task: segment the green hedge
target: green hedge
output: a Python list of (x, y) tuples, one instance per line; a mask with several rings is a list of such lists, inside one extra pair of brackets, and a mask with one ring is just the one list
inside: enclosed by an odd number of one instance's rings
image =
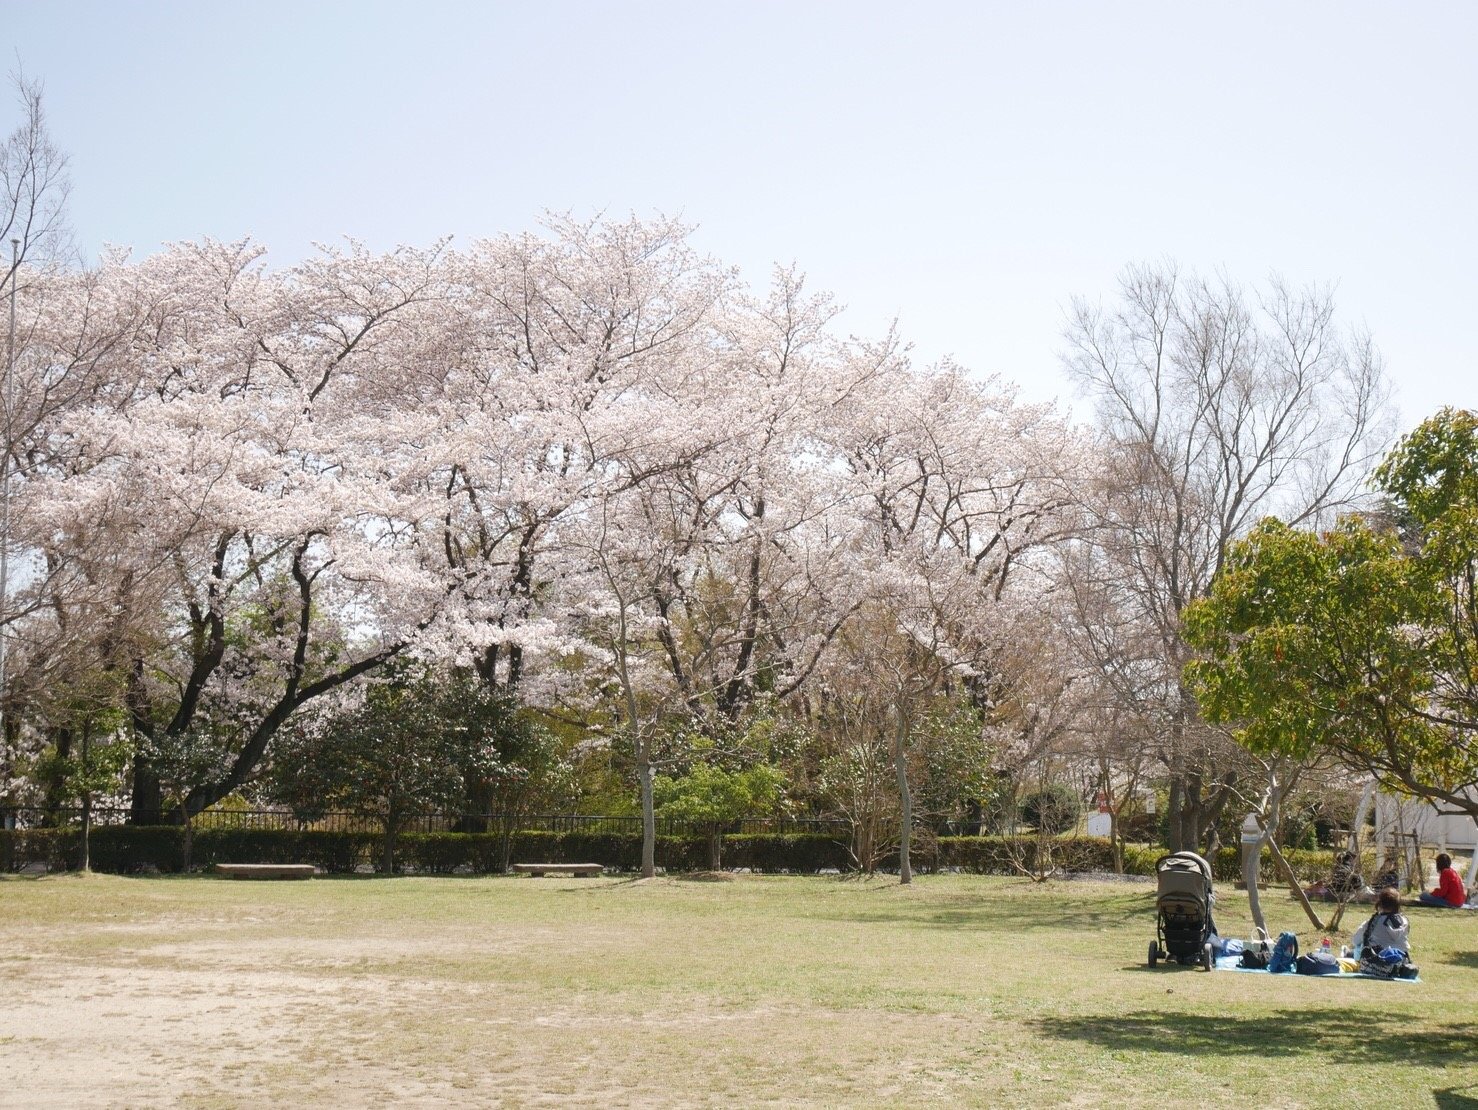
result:
[(786, 871), (797, 873), (814, 873), (824, 870), (848, 871), (853, 867), (846, 841), (828, 834), (804, 833), (800, 834), (737, 834), (724, 837), (722, 863), (727, 868), (748, 868), (756, 872), (776, 873)]
[[(194, 833), (191, 861), (197, 868), (223, 862), (311, 863), (327, 873), (346, 874), (379, 858), (379, 833), (253, 829), (210, 829)], [(845, 841), (829, 834), (739, 834), (724, 836), (722, 866), (769, 873), (809, 873), (852, 870)], [(511, 839), (511, 862), (591, 862), (618, 871), (636, 871), (640, 868), (641, 837), (606, 833), (519, 831)], [(183, 866), (183, 830), (179, 827), (100, 826), (91, 831), (90, 852), (93, 870), (126, 873), (152, 868), (176, 872)], [(403, 833), (397, 840), (397, 861), (400, 868), (420, 873), (495, 872), (501, 861), (501, 836), (496, 833)], [(958, 870), (978, 874), (1017, 874), (1016, 860), (1029, 860), (1035, 842), (1002, 836), (944, 837), (921, 844), (912, 861), (922, 871)], [(34, 860), (58, 870), (75, 868), (80, 833), (75, 829), (0, 830), (0, 870), (12, 871)], [(1106, 839), (1068, 836), (1052, 840), (1052, 864), (1067, 871), (1114, 871), (1112, 846)], [(658, 836), (656, 865), (675, 873), (707, 868), (707, 840), (702, 837)], [(1302, 881), (1311, 882), (1331, 874), (1334, 853), (1326, 850), (1286, 850), (1284, 854)], [(1151, 876), (1164, 848), (1140, 845), (1124, 846), (1124, 872)], [(1228, 884), (1241, 877), (1240, 850), (1235, 846), (1222, 848), (1212, 860), (1214, 880)], [(1282, 882), (1266, 850), (1260, 875), (1264, 882)], [(896, 854), (882, 867), (897, 868)]]
[[(371, 858), (380, 837), (374, 833), (309, 830), (211, 829), (194, 832), (192, 843), (192, 865), (199, 867), (228, 862), (310, 863), (329, 873), (350, 873), (362, 862)], [(90, 866), (96, 871), (126, 873), (156, 868), (167, 873), (183, 869), (184, 831), (180, 826), (99, 826), (92, 830), (89, 842)], [(57, 871), (76, 867), (81, 833), (75, 829), (0, 830), (0, 868), (13, 871), (31, 861), (44, 862)]]

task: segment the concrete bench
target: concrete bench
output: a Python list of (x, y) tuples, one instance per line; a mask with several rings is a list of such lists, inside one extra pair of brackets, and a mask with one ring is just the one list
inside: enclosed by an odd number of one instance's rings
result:
[(537, 878), (547, 874), (580, 877), (587, 877), (601, 874), (604, 870), (603, 865), (590, 863), (526, 863), (513, 865), (513, 871)]
[(308, 879), (314, 875), (315, 869), (313, 865), (301, 864), (237, 864), (217, 863), (215, 867), (216, 872), (223, 876), (235, 879)]

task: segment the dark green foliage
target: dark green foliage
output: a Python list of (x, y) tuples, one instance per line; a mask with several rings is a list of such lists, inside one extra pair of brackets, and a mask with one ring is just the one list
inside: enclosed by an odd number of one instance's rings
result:
[(768, 873), (787, 871), (794, 873), (813, 873), (823, 870), (847, 871), (853, 867), (846, 839), (823, 833), (803, 833), (799, 834), (743, 834), (726, 836), (724, 840), (726, 857), (730, 866)]
[[(196, 832), (194, 853), (196, 866), (225, 862), (311, 863), (327, 873), (347, 874), (370, 859), (379, 834), (361, 832), (221, 829)], [(825, 870), (849, 871), (852, 866), (845, 841), (825, 833), (735, 834), (724, 837), (728, 866), (767, 873), (813, 874)], [(614, 871), (640, 870), (640, 836), (607, 833), (519, 831), (511, 839), (513, 862), (599, 863)], [(419, 873), (493, 873), (501, 869), (501, 835), (493, 833), (402, 833), (399, 854), (400, 868)], [(93, 830), (94, 868), (101, 871), (131, 873), (151, 865), (162, 871), (179, 871), (183, 852), (183, 830), (179, 827), (105, 826)], [(1034, 838), (984, 837), (940, 837), (920, 861), (921, 870), (1007, 875), (1019, 874), (1015, 862), (1028, 857)], [(77, 829), (0, 830), (0, 869), (11, 871), (30, 861), (43, 861), (60, 870), (76, 858)], [(1113, 871), (1113, 844), (1099, 837), (1057, 837), (1053, 842), (1053, 864), (1070, 872)], [(703, 870), (707, 862), (707, 839), (701, 836), (658, 836), (657, 865), (674, 872)], [(1333, 868), (1333, 852), (1290, 849), (1283, 853), (1304, 883), (1328, 877)], [(1124, 873), (1153, 876), (1155, 862), (1167, 853), (1161, 846), (1124, 845)], [(1240, 848), (1226, 846), (1211, 859), (1215, 881), (1228, 884), (1241, 878)], [(1264, 851), (1261, 867), (1264, 878), (1277, 882), (1270, 854)], [(882, 863), (883, 868), (897, 867), (896, 854)]]
[(305, 817), (329, 809), (342, 809), (378, 820), (384, 831), (380, 867), (393, 872), (397, 837), (406, 818), (414, 812), (461, 804), (469, 781), (491, 780), (502, 768), (483, 727), (449, 719), (444, 710), (442, 689), (427, 677), (409, 681), (394, 681), (368, 687), (361, 705), (319, 719), (281, 739), (275, 765), (275, 794)]
[(193, 860), (198, 864), (231, 863), (310, 863), (327, 873), (344, 874), (369, 861), (374, 847), (381, 839), (374, 833), (319, 830), (215, 829), (195, 833)]
[(1062, 784), (1052, 783), (1023, 796), (1020, 802), (1020, 812), (1024, 821), (1041, 832), (1054, 836), (1068, 831), (1076, 826), (1083, 809), (1083, 803), (1076, 791)]

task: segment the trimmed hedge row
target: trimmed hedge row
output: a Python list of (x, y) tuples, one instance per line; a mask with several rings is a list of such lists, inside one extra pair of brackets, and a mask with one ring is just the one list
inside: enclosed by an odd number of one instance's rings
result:
[[(1333, 868), (1335, 852), (1327, 849), (1283, 849), (1282, 853), (1300, 880), (1306, 884), (1329, 877)], [(1140, 845), (1126, 845), (1124, 851), (1124, 870), (1125, 874), (1154, 875), (1154, 863), (1168, 852), (1164, 848)], [(1242, 880), (1241, 850), (1239, 846), (1221, 847), (1210, 860), (1215, 881), (1228, 884)], [(1259, 876), (1262, 882), (1283, 883), (1283, 877), (1273, 860), (1270, 850), (1262, 849)]]
[[(208, 829), (193, 833), (192, 864), (198, 868), (222, 862), (310, 863), (327, 873), (343, 874), (378, 861), (381, 838), (377, 833), (312, 830)], [(846, 843), (825, 833), (727, 835), (723, 840), (722, 866), (762, 872), (815, 873), (824, 870), (852, 870)], [(623, 872), (640, 869), (641, 840), (631, 835), (576, 832), (519, 831), (512, 836), (510, 862), (592, 862)], [(89, 846), (93, 870), (124, 873), (152, 868), (169, 872), (183, 867), (183, 829), (179, 827), (101, 826), (93, 829)], [(502, 859), (502, 839), (499, 833), (404, 833), (397, 839), (397, 865), (417, 873), (495, 872)], [(982, 874), (1015, 874), (1033, 855), (1035, 841), (1001, 836), (944, 837), (922, 844), (913, 861), (920, 871), (956, 870)], [(0, 830), (0, 870), (11, 871), (36, 860), (60, 871), (76, 866), (80, 835), (76, 829)], [(1051, 841), (1052, 865), (1067, 871), (1114, 871), (1113, 845), (1106, 839), (1068, 836)], [(658, 836), (656, 865), (672, 872), (695, 871), (707, 868), (708, 842), (702, 837)], [(1284, 854), (1302, 880), (1311, 881), (1331, 874), (1333, 852), (1288, 849)], [(1163, 849), (1132, 844), (1124, 848), (1124, 873), (1150, 876)], [(1242, 875), (1238, 847), (1221, 848), (1212, 861), (1215, 881), (1229, 883)], [(1282, 881), (1265, 851), (1260, 872), (1264, 880)], [(883, 869), (897, 869), (897, 854), (882, 862)]]
[[(192, 865), (205, 866), (220, 862), (310, 863), (328, 873), (348, 873), (367, 858), (381, 840), (377, 833), (310, 830), (211, 829), (195, 831), (192, 842)], [(184, 830), (178, 826), (100, 826), (93, 829), (89, 841), (90, 866), (95, 871), (124, 873), (155, 868), (161, 871), (180, 871), (184, 863)], [(80, 853), (80, 831), (74, 828), (0, 830), (0, 870), (15, 870), (29, 862), (44, 862), (57, 871), (75, 867)]]

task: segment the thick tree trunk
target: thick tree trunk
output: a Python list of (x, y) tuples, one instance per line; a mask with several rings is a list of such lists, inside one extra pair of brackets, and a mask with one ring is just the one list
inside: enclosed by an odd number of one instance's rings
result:
[(163, 822), (162, 808), (163, 802), (159, 780), (144, 755), (136, 754), (133, 761), (132, 790), (129, 819), (130, 825), (157, 825)]
[(709, 829), (708, 844), (708, 868), (712, 871), (717, 871), (721, 869), (721, 852), (722, 832), (720, 827), (716, 825)]
[(649, 760), (644, 756), (638, 761), (643, 828), (641, 868), (642, 878), (655, 878), (655, 824), (653, 790), (653, 768)]
[[(61, 823), (61, 811), (65, 800), (64, 793), (65, 783), (62, 775), (47, 783), (42, 803), (48, 824), (56, 825)], [(70, 758), (72, 747), (72, 731), (67, 728), (59, 728), (52, 734), (52, 742), (59, 760), (66, 760)], [(8, 722), (13, 718), (13, 714), (6, 717)]]

